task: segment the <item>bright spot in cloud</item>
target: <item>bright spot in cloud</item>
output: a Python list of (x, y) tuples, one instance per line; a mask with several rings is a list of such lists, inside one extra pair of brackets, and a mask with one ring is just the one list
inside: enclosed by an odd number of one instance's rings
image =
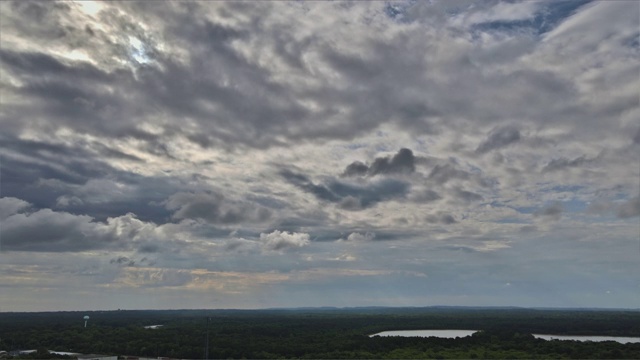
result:
[(97, 1), (76, 1), (75, 3), (79, 6), (81, 11), (88, 15), (94, 16), (102, 10), (104, 6), (99, 2)]
[(131, 50), (131, 55), (135, 61), (141, 64), (145, 64), (150, 62), (150, 59), (147, 53), (146, 46), (141, 40), (136, 37), (129, 36), (129, 44), (131, 47), (130, 52)]

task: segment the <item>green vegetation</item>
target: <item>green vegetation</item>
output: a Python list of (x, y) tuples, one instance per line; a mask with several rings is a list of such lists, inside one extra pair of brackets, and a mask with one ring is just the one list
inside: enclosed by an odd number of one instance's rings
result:
[[(530, 334), (640, 336), (640, 311), (560, 310), (446, 308), (379, 308), (241, 311), (237, 310), (189, 310), (25, 313), (0, 313), (0, 350), (31, 349), (45, 349), (83, 353), (97, 353), (156, 357), (203, 358), (207, 319), (211, 317), (209, 358), (485, 358), (640, 358), (640, 344), (620, 344), (616, 342), (547, 341), (535, 338)], [(388, 337), (368, 337), (374, 333), (387, 330), (407, 330), (412, 329), (482, 329), (471, 337), (452, 339)], [(160, 329), (143, 329), (144, 325), (164, 324)], [(83, 315), (92, 317), (87, 328), (83, 327)], [(45, 353), (40, 351), (21, 358), (34, 358)]]

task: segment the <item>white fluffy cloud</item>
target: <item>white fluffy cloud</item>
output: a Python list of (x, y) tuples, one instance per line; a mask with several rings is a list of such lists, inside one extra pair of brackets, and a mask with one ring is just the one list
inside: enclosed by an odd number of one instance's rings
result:
[(305, 233), (288, 232), (276, 230), (270, 233), (260, 233), (260, 241), (262, 241), (266, 250), (278, 251), (301, 248), (310, 244), (310, 238), (309, 234)]
[(368, 232), (364, 233), (354, 232), (347, 237), (347, 241), (370, 241), (374, 239), (375, 237), (375, 233)]

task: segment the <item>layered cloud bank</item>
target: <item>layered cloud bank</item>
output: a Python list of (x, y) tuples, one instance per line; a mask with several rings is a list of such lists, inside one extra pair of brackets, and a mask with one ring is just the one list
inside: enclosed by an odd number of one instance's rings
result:
[(0, 288), (0, 311), (108, 308), (140, 308), (398, 305), (495, 305), (636, 307), (639, 302), (640, 278), (635, 271), (640, 238), (639, 3), (626, 1), (500, 2), (495, 1), (375, 2), (65, 2), (0, 2), (1, 169), (0, 228)]

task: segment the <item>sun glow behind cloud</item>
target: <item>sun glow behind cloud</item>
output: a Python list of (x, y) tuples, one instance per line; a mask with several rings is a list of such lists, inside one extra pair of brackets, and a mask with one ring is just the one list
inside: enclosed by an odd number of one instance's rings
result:
[(94, 16), (96, 16), (99, 12), (105, 8), (105, 6), (99, 1), (84, 0), (80, 1), (74, 1), (73, 4), (77, 5), (82, 12), (87, 15)]

